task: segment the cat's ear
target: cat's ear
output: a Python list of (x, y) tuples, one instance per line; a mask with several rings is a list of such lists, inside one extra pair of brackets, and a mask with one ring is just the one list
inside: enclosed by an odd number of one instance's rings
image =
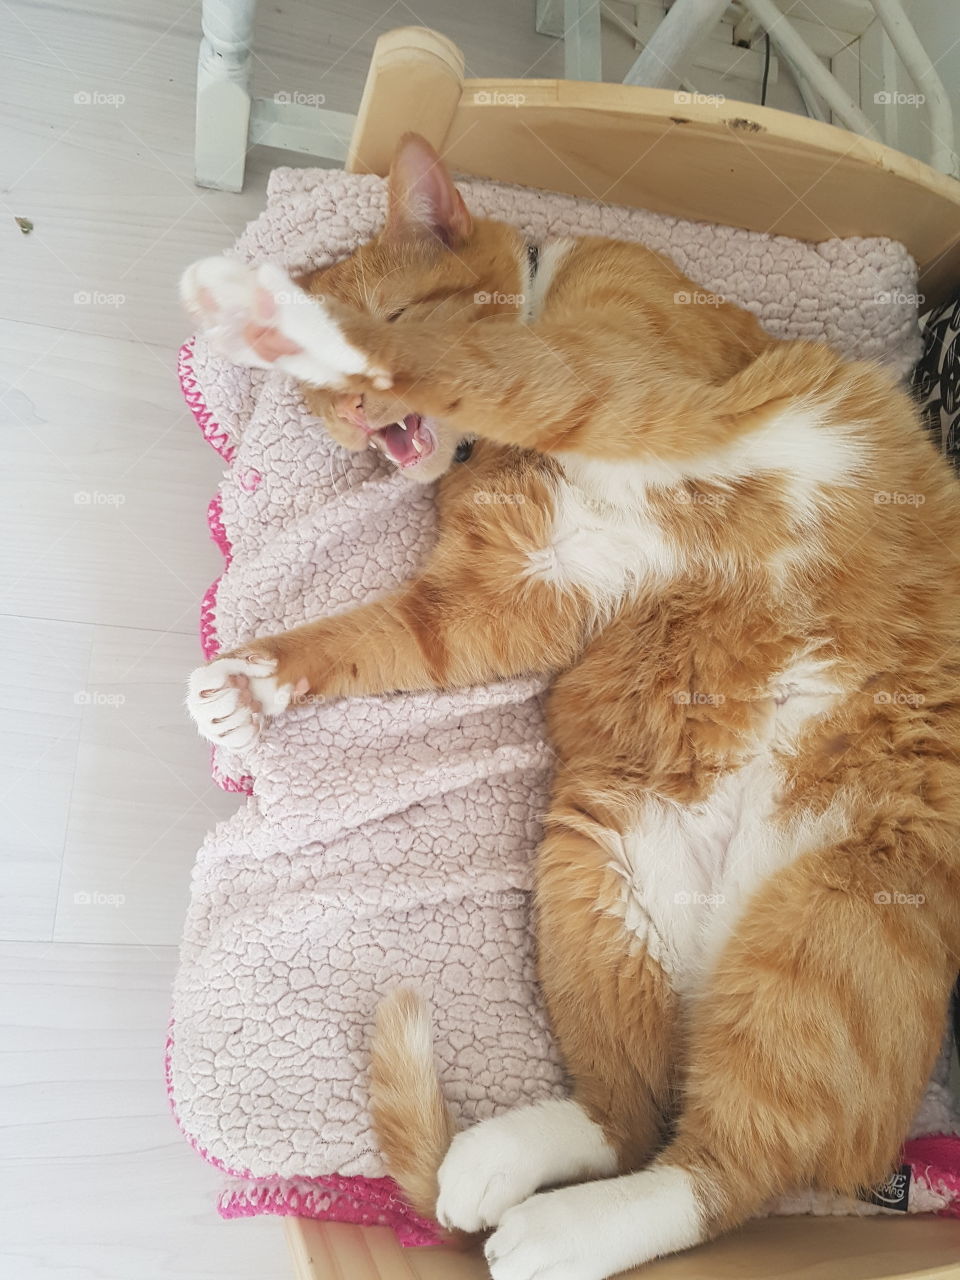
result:
[(419, 239), (434, 238), (451, 248), (465, 242), (472, 230), (471, 215), (437, 152), (423, 137), (409, 132), (400, 141), (390, 169), (387, 222), (384, 234), (391, 239)]

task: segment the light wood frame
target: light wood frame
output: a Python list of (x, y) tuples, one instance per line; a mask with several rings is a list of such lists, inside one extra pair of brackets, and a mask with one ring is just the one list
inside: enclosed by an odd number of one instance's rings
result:
[[(956, 1280), (960, 1273), (960, 1222), (944, 1218), (773, 1218), (751, 1221), (741, 1230), (690, 1251), (623, 1273), (619, 1280), (921, 1280)], [(461, 1253), (439, 1248), (401, 1248), (390, 1228), (355, 1226), (292, 1218), (284, 1220), (295, 1280), (489, 1280), (489, 1273), (479, 1252)]]
[[(347, 158), (348, 170), (385, 175), (399, 135), (412, 129), (428, 137), (457, 172), (813, 241), (838, 236), (883, 235), (903, 241), (917, 258), (922, 290), (931, 306), (960, 289), (960, 185), (900, 152), (831, 126), (767, 108), (733, 102), (687, 101), (672, 92), (617, 85), (541, 80), (463, 80), (463, 57), (449, 39), (423, 28), (406, 28), (385, 34), (377, 43)], [(628, 1274), (646, 1280), (754, 1280), (774, 1276), (797, 1280), (960, 1279), (960, 1222), (940, 1219), (779, 1218), (754, 1221), (731, 1236)], [(284, 1223), (297, 1280), (481, 1280), (489, 1274), (480, 1256), (441, 1249), (401, 1249), (391, 1231), (291, 1218)]]

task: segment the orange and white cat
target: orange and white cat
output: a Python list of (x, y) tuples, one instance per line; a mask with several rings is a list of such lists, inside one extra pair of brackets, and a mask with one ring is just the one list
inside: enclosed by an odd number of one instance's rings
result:
[(379, 238), (297, 288), (277, 267), (204, 260), (185, 275), (186, 301), (229, 356), (291, 373), (346, 447), (378, 447), (417, 480), (439, 478), (439, 539), (418, 576), (375, 604), (248, 643), (191, 677), (189, 708), (206, 737), (241, 747), (303, 692), (340, 696), (442, 688), (536, 672), (551, 673), (547, 721), (557, 765), (536, 876), (536, 920), (542, 988), (572, 1085), (571, 1098), (523, 1107), (457, 1134), (438, 1088), (425, 1012), (411, 993), (395, 994), (381, 1011), (372, 1075), (372, 1110), (388, 1166), (416, 1206), (463, 1232), (493, 1229), (485, 1248), (494, 1280), (596, 1280), (730, 1229), (779, 1193), (810, 1185), (852, 1194), (889, 1174), (936, 1057), (960, 948), (960, 511), (955, 485), (893, 377), (873, 365), (846, 363), (820, 344), (774, 341), (739, 307), (677, 305), (673, 295), (695, 289), (669, 262), (641, 246), (591, 238), (530, 246), (515, 228), (471, 217), (434, 151), (408, 136), (392, 165), (388, 222)]

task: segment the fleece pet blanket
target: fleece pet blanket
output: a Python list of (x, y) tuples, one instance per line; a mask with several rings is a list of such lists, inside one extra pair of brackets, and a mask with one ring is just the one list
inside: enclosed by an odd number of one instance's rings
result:
[[(432, 1002), (443, 1085), (463, 1124), (563, 1090), (561, 1071), (538, 998), (527, 912), (532, 863), (547, 792), (550, 757), (541, 722), (540, 682), (521, 680), (446, 693), (349, 700), (300, 707), (275, 720), (243, 761), (218, 750), (212, 766), (221, 785), (248, 796), (236, 813), (207, 836), (196, 863), (175, 994), (167, 1067), (171, 1102), (185, 1136), (232, 1179), (220, 1203), (224, 1215), (281, 1212), (392, 1225), (406, 1243), (426, 1243), (432, 1233), (397, 1197), (375, 1151), (366, 1110), (367, 1048), (376, 1001), (399, 981), (417, 986)], [(208, 516), (226, 568), (202, 602), (203, 654), (361, 603), (413, 573), (432, 539), (434, 515), (431, 492), (408, 482), (375, 453), (347, 454), (331, 442), (284, 375), (229, 366), (197, 339), (182, 349), (183, 390), (205, 437), (229, 465)], [(511, 221), (533, 237), (591, 232), (643, 241), (673, 258), (702, 288), (688, 305), (707, 305), (717, 293), (748, 307), (778, 337), (824, 338), (847, 356), (875, 358), (907, 374), (919, 355), (915, 265), (901, 245), (877, 239), (832, 240), (816, 246), (480, 181), (461, 184), (471, 209)], [(384, 181), (340, 172), (279, 169), (271, 177), (266, 208), (234, 249), (243, 260), (275, 259), (294, 272), (331, 263), (378, 230), (385, 212)], [(918, 1134), (950, 1132), (955, 1127), (941, 1069), (918, 1119)], [(911, 1207), (944, 1207), (951, 1197), (937, 1189), (916, 1176)], [(837, 1204), (805, 1198), (785, 1208), (834, 1213)]]

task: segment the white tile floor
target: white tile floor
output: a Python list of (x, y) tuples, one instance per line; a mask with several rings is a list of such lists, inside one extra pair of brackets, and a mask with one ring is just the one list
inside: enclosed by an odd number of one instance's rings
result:
[[(242, 196), (196, 190), (192, 183), (193, 96), (200, 4), (179, 0), (0, 0), (0, 410), (5, 458), (0, 483), (0, 1006), (0, 1161), (0, 1274), (13, 1280), (248, 1280), (284, 1280), (290, 1273), (276, 1221), (221, 1222), (213, 1211), (219, 1177), (183, 1144), (166, 1110), (161, 1052), (191, 861), (207, 827), (237, 804), (209, 783), (206, 751), (185, 721), (180, 701), (184, 675), (198, 661), (197, 604), (220, 566), (203, 518), (220, 471), (178, 395), (174, 352), (189, 330), (176, 302), (176, 280), (186, 262), (224, 248), (261, 205), (267, 172), (290, 157), (255, 151)], [(473, 74), (558, 74), (562, 51), (532, 31), (532, 1), (291, 0), (259, 8), (256, 73), (259, 92), (323, 92), (331, 108), (356, 110), (372, 45), (380, 31), (412, 23), (436, 26), (461, 44)], [(15, 216), (33, 220), (33, 234), (21, 235)], [(123, 101), (76, 101), (77, 94)]]

